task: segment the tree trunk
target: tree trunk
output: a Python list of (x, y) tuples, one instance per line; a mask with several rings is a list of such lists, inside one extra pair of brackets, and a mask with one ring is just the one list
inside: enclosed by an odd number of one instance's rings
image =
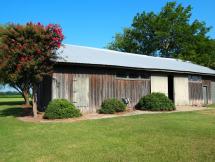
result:
[(30, 104), (29, 99), (29, 92), (26, 90), (23, 91), (23, 95), (25, 102), (25, 104), (28, 105)]
[(33, 92), (32, 96), (33, 108), (33, 115), (35, 119), (37, 116), (37, 99), (36, 86), (33, 86), (33, 91), (31, 92)]
[(30, 104), (29, 97), (29, 89), (24, 89), (20, 86), (10, 85), (11, 86), (19, 92), (22, 96), (24, 100), (26, 105), (29, 105)]

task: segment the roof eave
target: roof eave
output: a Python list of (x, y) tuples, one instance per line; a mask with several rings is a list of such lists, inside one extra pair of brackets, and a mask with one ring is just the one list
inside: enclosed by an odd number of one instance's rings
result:
[(97, 67), (104, 67), (108, 68), (108, 67), (124, 69), (142, 70), (157, 72), (165, 72), (172, 73), (187, 74), (191, 74), (209, 76), (215, 76), (215, 74), (207, 73), (196, 72), (188, 71), (182, 71), (174, 70), (164, 69), (148, 68), (141, 68), (133, 67), (121, 66), (113, 65), (97, 64), (82, 63), (78, 63), (64, 62), (56, 62), (56, 64), (69, 65), (80, 65), (84, 66)]

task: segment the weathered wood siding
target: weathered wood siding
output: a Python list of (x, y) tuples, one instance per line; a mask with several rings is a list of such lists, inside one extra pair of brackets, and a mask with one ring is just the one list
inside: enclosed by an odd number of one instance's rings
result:
[[(130, 107), (134, 107), (142, 96), (150, 94), (150, 79), (120, 79), (115, 77), (116, 70), (112, 69), (105, 70), (89, 68), (75, 68), (75, 67), (69, 70), (62, 69), (58, 69), (53, 73), (52, 88), (52, 99), (57, 98), (64, 98), (75, 104), (78, 108), (82, 110), (82, 112), (94, 112), (100, 108), (102, 101), (109, 98), (116, 98), (120, 99), (125, 98), (129, 98), (131, 102), (128, 106)], [(138, 73), (144, 73), (139, 71)]]
[(68, 73), (53, 73), (52, 82), (52, 94), (51, 92), (52, 97), (50, 98), (54, 99), (59, 98), (63, 98), (68, 100), (71, 101), (73, 100), (72, 95), (73, 97), (73, 75)]
[(90, 76), (90, 105), (94, 111), (100, 106), (103, 100), (110, 98), (116, 98), (120, 99), (125, 98), (129, 98), (131, 102), (128, 106), (130, 107), (134, 107), (142, 96), (144, 96), (148, 94), (150, 94), (150, 80), (130, 80), (114, 78), (116, 77), (113, 75), (100, 75), (94, 74)]
[(207, 88), (208, 92), (207, 90), (208, 94), (207, 93), (208, 96), (208, 104), (211, 104), (212, 103), (211, 96), (211, 80), (209, 79), (205, 79), (207, 78), (203, 79), (202, 84), (204, 85), (202, 86), (207, 86)]
[(190, 105), (192, 105), (201, 106), (203, 103), (203, 97), (202, 86), (202, 82), (195, 82), (189, 81), (189, 99)]
[(208, 94), (207, 93), (208, 97), (208, 104), (211, 104), (212, 102), (211, 96), (212, 92), (211, 85), (212, 78), (203, 78), (202, 81), (196, 81), (198, 82), (193, 81), (189, 81), (189, 99), (190, 105), (195, 105), (200, 106), (204, 104), (203, 97), (203, 86), (207, 86)]
[[(152, 91), (151, 86), (151, 79), (121, 79), (116, 77), (117, 73), (144, 74), (148, 72), (140, 70), (106, 68), (90, 67), (75, 65), (71, 66), (67, 65), (62, 66), (58, 66), (54, 69), (53, 78), (46, 78), (41, 84), (39, 88), (38, 95), (38, 101), (40, 110), (44, 110), (50, 100), (56, 98), (63, 98), (67, 99), (78, 107), (84, 112), (95, 112), (101, 105), (102, 101), (109, 98), (129, 98), (131, 102), (128, 106), (130, 107), (134, 107), (142, 96), (148, 95)], [(189, 105), (203, 105), (203, 92), (202, 87), (207, 85), (208, 93), (208, 104), (212, 103), (212, 98), (211, 81), (215, 82), (214, 78), (209, 78), (203, 77), (201, 81), (197, 82), (188, 80), (189, 98)], [(150, 75), (154, 76), (159, 75), (163, 76), (164, 75), (168, 76), (170, 74), (166, 73), (152, 72)], [(153, 83), (159, 88), (158, 82), (154, 79)], [(179, 74), (172, 74), (171, 75), (175, 76)], [(180, 85), (179, 87), (176, 89), (180, 89)]]

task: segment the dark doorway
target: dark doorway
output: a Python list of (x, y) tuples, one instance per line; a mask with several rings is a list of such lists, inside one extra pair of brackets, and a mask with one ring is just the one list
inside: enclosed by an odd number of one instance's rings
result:
[(168, 77), (168, 95), (169, 99), (171, 99), (174, 103), (174, 76), (170, 75)]

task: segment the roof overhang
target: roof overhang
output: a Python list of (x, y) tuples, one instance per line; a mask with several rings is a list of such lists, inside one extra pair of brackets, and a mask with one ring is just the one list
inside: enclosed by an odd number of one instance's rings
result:
[(215, 74), (211, 74), (203, 73), (188, 71), (179, 71), (166, 69), (146, 68), (138, 68), (134, 67), (118, 66), (108, 65), (102, 64), (104, 65), (98, 64), (90, 64), (78, 63), (62, 62), (56, 62), (56, 65), (61, 65), (76, 66), (93, 67), (111, 68), (122, 69), (128, 69), (133, 70), (144, 71), (161, 72), (170, 73), (187, 74), (195, 75), (210, 76), (214, 76), (215, 78)]

